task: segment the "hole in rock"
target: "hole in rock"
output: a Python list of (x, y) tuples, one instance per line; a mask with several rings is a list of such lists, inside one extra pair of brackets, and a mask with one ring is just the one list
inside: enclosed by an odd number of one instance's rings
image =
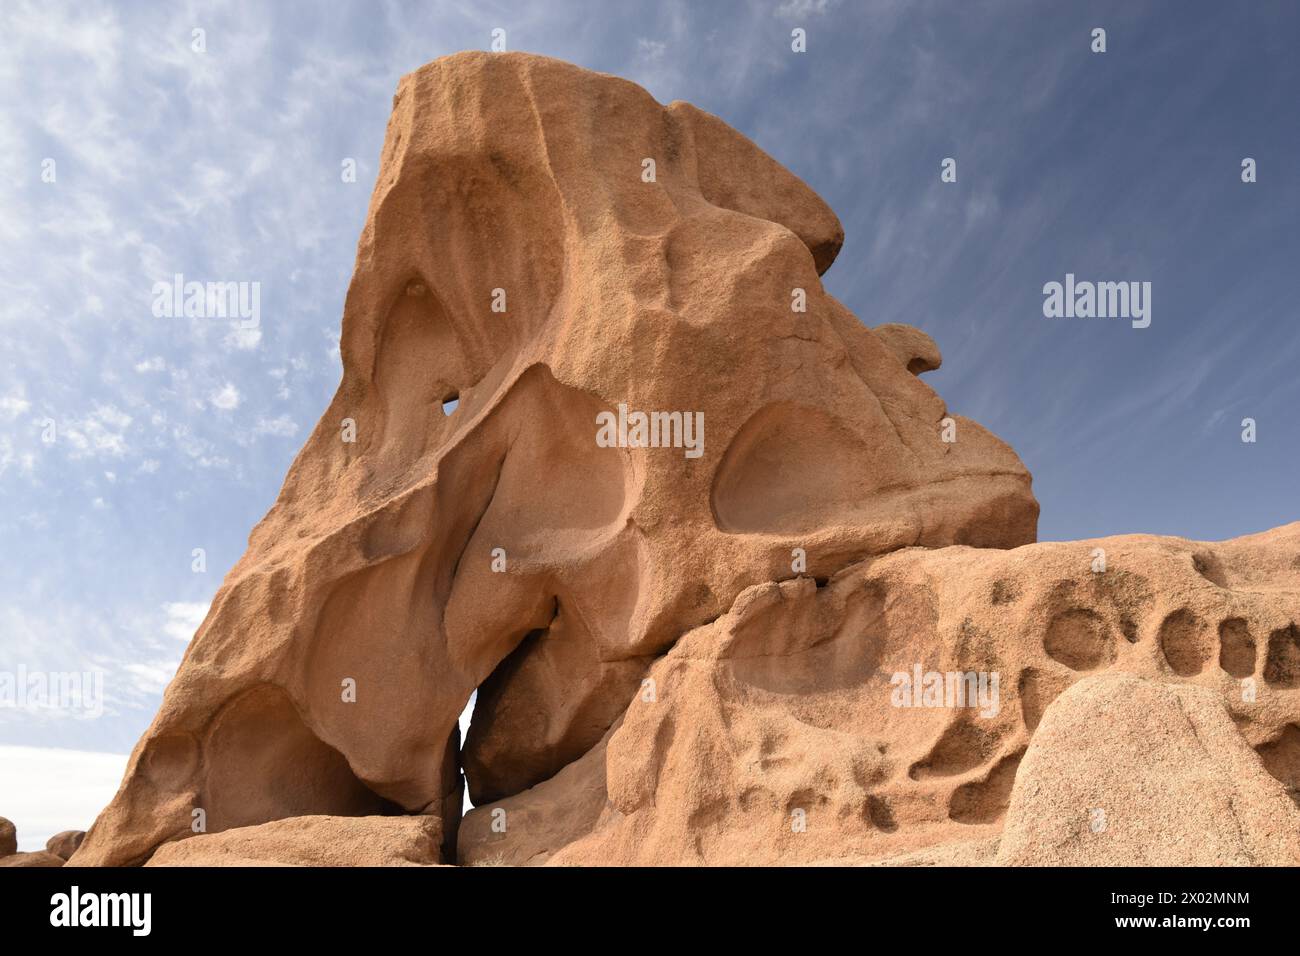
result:
[(1275, 739), (1256, 748), (1259, 755), (1267, 771), (1284, 785), (1292, 799), (1300, 806), (1300, 727), (1295, 724), (1287, 724)]
[(1241, 618), (1229, 618), (1221, 623), (1219, 628), (1220, 648), (1220, 665), (1223, 670), (1234, 677), (1243, 678), (1251, 676), (1254, 672), (1256, 664), (1256, 647), (1247, 622)]
[(890, 833), (897, 831), (898, 825), (891, 808), (886, 800), (876, 795), (870, 795), (867, 799), (867, 816), (872, 825), (883, 832)]
[(1300, 687), (1300, 629), (1296, 624), (1292, 623), (1285, 627), (1274, 630), (1269, 636), (1267, 644), (1267, 653), (1263, 678), (1270, 686), (1288, 688)]
[(920, 781), (935, 777), (954, 776), (968, 772), (990, 760), (998, 745), (998, 736), (967, 719), (960, 718), (945, 730), (926, 757), (911, 766), (909, 773), (911, 779)]
[(459, 399), (458, 393), (454, 393), (443, 399), (441, 405), (444, 416), (449, 416), (458, 409)]
[(1062, 676), (1030, 667), (1023, 671), (1018, 682), (1018, 689), (1024, 726), (1032, 732), (1037, 727), (1045, 710), (1068, 685), (1070, 680)]
[[(476, 689), (470, 696), (458, 720), (460, 736), (460, 744), (462, 752), (468, 734), (479, 695)], [(475, 807), (469, 792), (469, 787), (466, 783), (463, 787), (462, 817)], [(458, 757), (458, 765), (463, 777), (464, 769), (463, 760)]]
[(1190, 610), (1183, 608), (1173, 612), (1162, 622), (1158, 634), (1158, 643), (1172, 671), (1179, 676), (1188, 677), (1197, 675), (1201, 672), (1211, 653), (1201, 622)]
[(963, 824), (983, 824), (995, 822), (1003, 816), (1008, 808), (1017, 770), (1025, 751), (1022, 749), (1001, 759), (983, 779), (964, 784), (956, 789), (950, 798), (949, 811), (950, 819)]
[(1087, 608), (1067, 608), (1052, 618), (1044, 638), (1044, 648), (1049, 657), (1076, 671), (1088, 671), (1107, 665), (1113, 661), (1116, 654), (1113, 641), (1105, 623), (1099, 615)]
[(1199, 552), (1192, 555), (1192, 560), (1195, 571), (1208, 581), (1221, 588), (1227, 588), (1227, 581), (1225, 572), (1217, 556), (1211, 552)]

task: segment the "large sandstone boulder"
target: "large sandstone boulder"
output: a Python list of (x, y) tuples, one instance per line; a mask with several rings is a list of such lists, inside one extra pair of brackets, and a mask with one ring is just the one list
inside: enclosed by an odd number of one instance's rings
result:
[[(791, 575), (792, 551), (806, 554), (805, 574), (824, 579), (857, 560), (911, 546), (1011, 547), (1034, 541), (1037, 511), (1028, 473), (1009, 446), (956, 414), (916, 375), (939, 364), (938, 348), (920, 331), (869, 330), (821, 287), (843, 238), (839, 220), (809, 187), (722, 121), (682, 102), (663, 106), (635, 84), (534, 55), (465, 53), (435, 61), (400, 81), (342, 321), (343, 378), (334, 399), (291, 468), (279, 497), (221, 587), (150, 728), (133, 752), (122, 787), (74, 857), (79, 864), (141, 863), (162, 843), (187, 836), (197, 810), (212, 833), (298, 815), (441, 814), (450, 853), (460, 817), (462, 767), (476, 802), (500, 801), (539, 785), (600, 745), (649, 671), (682, 634), (724, 614), (745, 589)], [(461, 750), (456, 718), (477, 688), (479, 716)]]
[(85, 832), (78, 830), (67, 830), (54, 835), (47, 842), (45, 850), (67, 861), (72, 855), (79, 848), (85, 837)]
[(387, 817), (343, 817), (313, 816), (289, 818), (256, 826), (242, 827), (167, 843), (155, 852), (145, 866), (426, 866), (440, 863), (442, 838), (440, 817), (416, 815)]
[[(1217, 544), (1142, 535), (1038, 545), (1030, 475), (1012, 450), (976, 424), (953, 414), (918, 376), (940, 365), (936, 343), (908, 325), (864, 326), (820, 285), (844, 238), (837, 218), (810, 188), (725, 123), (682, 102), (663, 106), (634, 84), (532, 55), (466, 53), (436, 61), (400, 81), (342, 321), (343, 381), (245, 552), (222, 585), (116, 795), (72, 858), (73, 864), (306, 863), (604, 864), (934, 863), (1126, 858), (1143, 826), (1151, 860), (1273, 861), (1256, 842), (1290, 817), (1278, 800), (1300, 788), (1300, 524)], [(1153, 703), (1150, 786), (1166, 786), (1183, 758), (1207, 827), (1223, 836), (1233, 799), (1252, 803), (1246, 833), (1186, 851), (1186, 820), (1162, 830), (1177, 801), (1140, 814), (1144, 751), (1068, 735), (1056, 713), (1097, 712), (1088, 686), (1053, 710), (1058, 695), (1091, 674), (1133, 675)], [(1069, 801), (1095, 799), (1073, 761), (1111, 760), (1124, 829), (1077, 852), (1042, 848), (1023, 820), (1035, 811), (1074, 827)], [(456, 720), (475, 689), (479, 700), (463, 747)], [(1128, 734), (1136, 712), (1119, 704), (1107, 711)], [(461, 821), (462, 778), (477, 808)]]
[(16, 828), (14, 824), (6, 818), (0, 817), (0, 859), (17, 853), (17, 845)]
[(1300, 810), (1243, 739), (1218, 695), (1208, 688), (1164, 684), (1119, 673), (1091, 676), (1071, 687), (1049, 707), (1019, 769), (997, 858), (999, 864), (1145, 866), (1300, 865)]

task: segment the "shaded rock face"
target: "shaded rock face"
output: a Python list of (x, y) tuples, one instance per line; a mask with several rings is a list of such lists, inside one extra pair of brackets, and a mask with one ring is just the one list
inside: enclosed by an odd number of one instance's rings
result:
[[(604, 739), (655, 660), (685, 632), (723, 614), (745, 588), (790, 574), (792, 549), (806, 550), (808, 575), (827, 576), (858, 559), (912, 545), (1012, 546), (1034, 540), (1037, 511), (1028, 473), (1010, 448), (972, 422), (952, 415), (957, 442), (942, 441), (945, 403), (912, 373), (938, 365), (938, 351), (923, 333), (874, 335), (820, 286), (843, 240), (838, 218), (805, 184), (720, 120), (681, 102), (665, 106), (624, 80), (531, 55), (465, 53), (433, 62), (400, 81), (342, 321), (343, 378), (336, 396), (290, 470), (278, 499), (220, 589), (115, 797), (75, 857), (79, 864), (140, 863), (163, 841), (190, 836), (199, 809), (210, 832), (299, 815), (442, 814), (450, 843), (459, 817), (461, 765), (476, 800), (502, 799), (545, 781)], [(637, 439), (597, 442), (602, 416), (666, 413), (659, 448)], [(456, 718), (477, 687), (480, 715), (460, 753)]]
[(68, 830), (54, 835), (47, 841), (46, 850), (50, 853), (66, 861), (72, 856), (84, 840), (85, 832), (77, 830)]
[(13, 823), (7, 819), (0, 817), (0, 858), (11, 856), (17, 852), (17, 842), (16, 829)]

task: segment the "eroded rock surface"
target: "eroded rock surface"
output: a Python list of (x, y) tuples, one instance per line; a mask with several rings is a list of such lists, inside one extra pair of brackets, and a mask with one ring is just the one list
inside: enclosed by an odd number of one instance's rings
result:
[(0, 858), (13, 855), (17, 852), (17, 845), (16, 826), (9, 820), (0, 816)]
[(289, 818), (255, 826), (241, 827), (167, 843), (156, 851), (145, 866), (418, 866), (437, 865), (441, 858), (442, 831), (440, 817), (426, 815), (382, 817), (347, 817), (309, 816)]
[[(780, 864), (904, 859), (971, 861), (1002, 828), (1015, 787), (1024, 792), (1027, 751), (1048, 807), (1027, 803), (1022, 831), (1053, 807), (1087, 830), (1090, 807), (1109, 807), (1143, 833), (1151, 860), (1242, 862), (1246, 849), (1206, 840), (1195, 852), (1179, 849), (1183, 831), (1154, 825), (1186, 804), (1168, 801), (1140, 821), (1125, 779), (1141, 790), (1174, 786), (1156, 767), (1186, 764), (1188, 721), (1177, 708), (1141, 703), (1187, 699), (1218, 740), (1188, 779), (1202, 783), (1230, 772), (1244, 796), (1268, 780), (1270, 807), (1300, 786), (1300, 698), (1284, 662), (1293, 651), (1291, 624), (1300, 616), (1300, 524), (1216, 544), (1143, 535), (1031, 545), (1004, 551), (960, 547), (903, 550), (850, 566), (821, 587), (805, 576), (745, 590), (727, 615), (686, 635), (650, 669), (654, 695), (637, 694), (606, 745), (532, 790), (472, 811), (461, 828), (462, 862), (696, 864)], [(1050, 720), (1054, 700), (1075, 683), (1098, 673), (1137, 682), (1104, 685), (1134, 695), (1108, 733), (1070, 733), (1081, 714)], [(1101, 863), (1135, 858), (1127, 845), (1094, 840), (1073, 856), (1011, 846), (999, 859), (1009, 863)], [(913, 677), (918, 670), (944, 678), (942, 693), (901, 701), (895, 674)], [(970, 707), (947, 697), (948, 675), (975, 675)], [(1067, 795), (1057, 780), (1069, 770), (1087, 792)], [(491, 830), (491, 813), (505, 810), (506, 832)], [(1223, 825), (1207, 804), (1201, 826)], [(601, 806), (590, 791), (601, 778), (607, 789)], [(1250, 843), (1256, 862), (1279, 862)], [(1097, 794), (1117, 787), (1110, 803)], [(1148, 710), (1149, 727), (1133, 723)]]
[[(650, 667), (686, 631), (724, 613), (743, 589), (787, 574), (792, 548), (806, 549), (809, 575), (828, 575), (861, 558), (907, 546), (1011, 546), (1033, 540), (1037, 511), (1028, 473), (1010, 448), (972, 422), (951, 415), (959, 441), (939, 440), (948, 409), (899, 356), (919, 347), (922, 365), (939, 360), (929, 340), (877, 336), (823, 290), (820, 279), (843, 241), (838, 219), (810, 188), (725, 123), (682, 102), (663, 106), (634, 84), (533, 55), (464, 53), (433, 62), (400, 81), (342, 322), (343, 382), (192, 643), (154, 723), (133, 754), (122, 789), (77, 852), (78, 863), (140, 863), (162, 842), (187, 836), (195, 808), (206, 812), (209, 832), (304, 815), (442, 814), (450, 846), (460, 812), (460, 765), (476, 800), (507, 798), (552, 777), (603, 739)], [(703, 446), (655, 447), (603, 447), (596, 442), (598, 414), (703, 415)], [(485, 705), (459, 754), (455, 722), (470, 694), (481, 686)]]
[(65, 865), (64, 859), (47, 851), (19, 852), (0, 858), (0, 867), (27, 868), (55, 868)]
[(1123, 673), (1088, 676), (1062, 694), (1048, 709), (1019, 769), (996, 862), (1014, 865), (1204, 866), (1231, 865), (1300, 865), (1300, 810), (1243, 739), (1220, 695), (1208, 688), (1155, 682)]
[[(1022, 761), (1060, 693), (1089, 673), (1130, 673), (1160, 684), (1192, 683), (1222, 702), (1263, 768), (1293, 792), (1300, 786), (1298, 525), (1215, 545), (1143, 536), (1034, 545), (1038, 509), (1024, 465), (1006, 444), (948, 407), (918, 376), (940, 364), (939, 347), (921, 330), (891, 323), (869, 328), (826, 293), (820, 281), (844, 240), (838, 219), (807, 185), (722, 121), (682, 102), (662, 106), (636, 85), (538, 56), (466, 53), (436, 61), (401, 79), (342, 320), (343, 381), (239, 562), (226, 578), (113, 799), (71, 860), (75, 863), (434, 861), (426, 837), (464, 864), (986, 862), (997, 846)], [(971, 674), (978, 707), (929, 703), (929, 674)], [(476, 688), (479, 705), (462, 748), (456, 720)], [(922, 685), (902, 704), (896, 675), (914, 675)], [(373, 857), (360, 833), (394, 831)], [(462, 772), (477, 808), (461, 823)]]
[(47, 841), (46, 850), (64, 860), (68, 860), (84, 840), (85, 832), (78, 830), (68, 830), (56, 834)]

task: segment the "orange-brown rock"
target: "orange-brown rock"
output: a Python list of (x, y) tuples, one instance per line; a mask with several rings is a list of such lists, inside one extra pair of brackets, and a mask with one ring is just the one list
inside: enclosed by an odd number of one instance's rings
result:
[(355, 866), (417, 866), (438, 865), (441, 855), (442, 833), (440, 817), (424, 815), (379, 817), (343, 817), (315, 816), (293, 817), (255, 826), (241, 827), (164, 844), (153, 855), (145, 866), (309, 866), (332, 867)]
[(0, 817), (0, 859), (17, 853), (17, 844), (16, 829), (13, 823), (6, 818)]
[(64, 859), (47, 851), (34, 851), (32, 852), (19, 852), (0, 858), (0, 867), (27, 868), (53, 868), (65, 865)]
[(85, 832), (78, 830), (67, 830), (54, 835), (47, 841), (46, 850), (64, 860), (68, 860), (79, 847), (84, 840)]
[[(1283, 794), (1300, 792), (1300, 524), (1216, 544), (1141, 535), (1034, 545), (1037, 511), (1028, 472), (1009, 446), (949, 409), (918, 376), (942, 361), (933, 339), (908, 325), (865, 326), (821, 287), (844, 237), (835, 215), (804, 183), (723, 122), (681, 102), (663, 106), (634, 84), (536, 56), (470, 53), (437, 60), (400, 81), (342, 321), (343, 381), (239, 562), (225, 579), (114, 799), (71, 859), (77, 864), (436, 862), (437, 852), (467, 864), (1100, 863), (1139, 858), (1184, 862), (1282, 862), (1291, 850), (1259, 847), (1292, 818)], [(1078, 840), (1075, 803), (1102, 800), (1109, 786), (1125, 824), (1100, 841)], [(1109, 714), (1119, 736), (1140, 734), (1143, 708), (1157, 716), (1137, 742), (1068, 733), (1071, 721)], [(1216, 837), (1185, 853), (1186, 814), (1198, 801)], [(1137, 808), (1144, 773), (1152, 786), (1188, 785), (1189, 795)], [(462, 749), (456, 719), (476, 688), (479, 702)], [(1069, 843), (1047, 848), (1029, 823), (1039, 815)], [(1229, 833), (1234, 800), (1251, 806), (1239, 837)], [(477, 808), (460, 822), (462, 769)], [(1106, 771), (1082, 779), (1077, 762), (1099, 760)]]
[[(960, 547), (902, 550), (849, 567), (821, 587), (805, 576), (744, 591), (728, 614), (687, 634), (648, 671), (653, 684), (636, 695), (609, 741), (550, 781), (471, 811), (461, 827), (461, 862), (592, 864), (782, 864), (898, 859), (934, 847), (928, 862), (953, 862), (952, 847), (967, 846), (958, 863), (989, 857), (1023, 768), (1019, 768), (1052, 700), (1088, 674), (1134, 675), (1152, 683), (1146, 697), (1176, 700), (1188, 684), (1227, 715), (1211, 725), (1219, 742), (1189, 780), (1255, 767), (1252, 781), (1237, 784), (1276, 814), (1276, 801), (1255, 784), (1272, 774), (1275, 796), (1300, 785), (1300, 686), (1295, 625), (1300, 618), (1300, 523), (1218, 544), (1142, 535), (1034, 545), (1003, 551)], [(1136, 740), (1093, 758), (1074, 753), (1061, 760), (1085, 781), (1141, 780), (1149, 767), (1185, 761), (1187, 719), (1166, 705)], [(1181, 830), (1152, 827), (1144, 834), (1150, 859), (1240, 862), (1246, 850), (1208, 841), (1195, 854), (1178, 849)], [(1079, 709), (1049, 733), (1034, 766), (1054, 767), (1052, 752), (1068, 739), (1081, 746), (1096, 735), (1070, 734)], [(900, 675), (915, 676), (943, 675), (943, 689), (930, 701), (925, 676), (920, 699), (902, 700)], [(1004, 862), (1064, 862), (1031, 849), (1005, 849)], [(1101, 851), (1079, 863), (1126, 859), (1122, 845), (1094, 843)], [(968, 706), (958, 706), (956, 674), (975, 675)], [(1023, 830), (1047, 810), (1030, 802)], [(490, 827), (494, 811), (503, 811), (504, 833)], [(1171, 783), (1152, 770), (1148, 787)], [(1123, 723), (1112, 736), (1138, 733)], [(1254, 849), (1258, 862), (1279, 861)], [(604, 780), (604, 801), (593, 790)]]
[(1246, 742), (1218, 694), (1207, 687), (1162, 683), (1125, 674), (1109, 673), (1088, 677), (1069, 688), (1048, 708), (1019, 768), (997, 856), (999, 865), (1139, 866), (1300, 865), (1300, 810)]
[[(806, 574), (824, 578), (856, 560), (910, 546), (1013, 546), (1034, 540), (1037, 511), (1027, 470), (1005, 443), (958, 415), (913, 374), (939, 362), (932, 341), (866, 328), (820, 285), (843, 240), (838, 219), (810, 188), (724, 122), (682, 102), (663, 106), (634, 84), (538, 56), (466, 53), (435, 61), (400, 81), (342, 321), (343, 382), (196, 635), (152, 725), (132, 755), (123, 785), (74, 858), (85, 865), (143, 862), (162, 842), (186, 837), (199, 810), (210, 833), (298, 815), (443, 814), (449, 849), (459, 816), (461, 764), (477, 801), (505, 798), (548, 780), (603, 739), (652, 665), (686, 632), (726, 612), (741, 591), (790, 574), (792, 551), (807, 553)], [(477, 687), (480, 714), (459, 754), (456, 717)], [(661, 441), (640, 432), (633, 416), (653, 413)], [(633, 423), (603, 433), (603, 415)]]

